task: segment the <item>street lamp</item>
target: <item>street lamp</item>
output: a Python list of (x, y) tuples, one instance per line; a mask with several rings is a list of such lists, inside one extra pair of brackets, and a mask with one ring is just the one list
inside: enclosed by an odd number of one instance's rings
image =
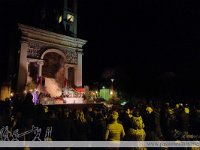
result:
[(113, 87), (114, 78), (111, 78), (112, 85), (110, 95), (111, 93), (111, 97), (113, 101), (113, 105), (114, 103), (114, 85)]
[(95, 91), (96, 95), (97, 99), (98, 97), (98, 91)]
[(113, 85), (114, 79), (112, 78), (111, 77), (112, 87), (112, 93), (114, 88), (113, 87)]

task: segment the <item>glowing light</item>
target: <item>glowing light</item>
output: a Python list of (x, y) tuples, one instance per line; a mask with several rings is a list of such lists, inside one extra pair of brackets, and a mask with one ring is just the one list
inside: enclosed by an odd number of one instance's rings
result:
[(11, 94), (10, 92), (10, 96), (13, 97), (14, 95), (13, 91)]
[(24, 94), (27, 94), (27, 92), (28, 91), (24, 90)]
[(58, 23), (61, 23), (62, 21), (62, 15), (60, 16), (59, 17)]
[(70, 14), (67, 14), (67, 20), (71, 22), (74, 22), (74, 16)]
[(113, 95), (113, 91), (110, 91), (110, 95)]
[(105, 86), (101, 87), (104, 89), (105, 89)]
[(36, 90), (32, 93), (33, 99), (32, 100), (35, 105), (39, 103), (39, 96), (37, 91)]
[(122, 102), (121, 104), (122, 106), (126, 105), (127, 102)]
[(111, 82), (114, 82), (114, 80), (115, 79), (111, 78)]

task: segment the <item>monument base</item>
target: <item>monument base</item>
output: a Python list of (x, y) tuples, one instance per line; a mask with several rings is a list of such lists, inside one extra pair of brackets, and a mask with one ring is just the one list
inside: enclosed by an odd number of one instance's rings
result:
[(60, 98), (58, 99), (45, 97), (40, 100), (40, 104), (45, 105), (50, 105), (65, 104), (83, 104), (84, 102), (83, 98)]

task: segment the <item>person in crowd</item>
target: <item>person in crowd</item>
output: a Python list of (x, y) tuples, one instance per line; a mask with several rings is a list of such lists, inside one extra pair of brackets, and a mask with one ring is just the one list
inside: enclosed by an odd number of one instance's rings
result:
[(160, 113), (161, 123), (161, 127), (163, 135), (166, 141), (167, 140), (171, 140), (169, 141), (175, 140), (173, 134), (175, 133), (173, 133), (176, 127), (176, 116), (174, 110), (171, 108), (169, 103), (165, 103), (161, 109), (161, 115)]
[(41, 104), (39, 104), (35, 106), (35, 115), (33, 123), (33, 125), (37, 127), (42, 129), (42, 131), (43, 131), (41, 135), (41, 139), (44, 139), (45, 134), (44, 132), (46, 129), (45, 122), (47, 118), (47, 115), (46, 117), (44, 106)]
[[(62, 117), (57, 120), (54, 124), (53, 133), (54, 133), (52, 137), (52, 140), (55, 141), (71, 141), (75, 140), (75, 135), (77, 135), (76, 130), (74, 124), (74, 120), (68, 117), (69, 110), (65, 109), (64, 108), (62, 115)], [(67, 150), (65, 149), (69, 150), (71, 148), (67, 147), (69, 148), (57, 148), (54, 150)]]
[(164, 139), (161, 128), (160, 115), (160, 109), (157, 105), (156, 107), (155, 105), (154, 109), (153, 113), (154, 111), (155, 123), (155, 132), (158, 139), (157, 140), (157, 141), (161, 141), (164, 140)]
[[(23, 102), (22, 100), (21, 109), (22, 119), (24, 127), (25, 132), (26, 131), (31, 129), (33, 124), (34, 117), (35, 111), (35, 109), (33, 101), (32, 102), (33, 97), (31, 93), (27, 93), (25, 96)], [(24, 138), (26, 138), (26, 140), (30, 140), (31, 139), (30, 135), (28, 135)]]
[(45, 135), (45, 139), (43, 140), (48, 141), (52, 141), (56, 133), (55, 132), (54, 127), (55, 129), (55, 124), (57, 121), (58, 120), (56, 114), (54, 110), (49, 110), (46, 114), (45, 126), (47, 130), (48, 126), (50, 128), (52, 128), (52, 132), (49, 134), (52, 134), (47, 137)]
[(185, 107), (182, 105), (180, 105), (177, 111), (176, 116), (177, 123), (176, 124), (176, 129), (181, 132), (181, 140), (186, 140), (188, 136), (189, 126), (190, 126), (189, 121), (189, 113), (185, 113), (188, 111), (185, 112)]
[(92, 135), (92, 140), (97, 141), (103, 141), (104, 139), (106, 127), (106, 120), (105, 120), (103, 115), (102, 112), (98, 112), (95, 119), (94, 118), (92, 130), (93, 134), (92, 132), (93, 137)]
[(158, 139), (156, 135), (156, 131), (155, 118), (154, 111), (152, 107), (148, 106), (146, 108), (146, 112), (143, 118), (144, 119), (145, 129), (146, 135), (146, 139), (144, 140), (151, 141), (156, 141)]
[[(144, 128), (145, 127), (142, 116), (140, 115), (140, 111), (137, 109), (136, 109), (133, 114), (132, 121), (132, 126), (129, 130), (130, 134), (129, 132), (130, 136), (130, 140), (135, 141), (144, 141), (146, 136), (146, 134)], [(133, 150), (146, 150), (146, 148), (141, 147), (138, 147), (134, 148), (130, 148)]]
[(200, 125), (200, 104), (195, 105), (197, 106), (193, 106), (193, 108), (192, 108), (190, 113), (189, 114), (190, 118), (191, 132), (193, 135), (199, 135), (195, 137), (193, 137), (197, 140), (199, 140), (200, 138), (200, 127), (199, 129)]
[(108, 124), (106, 128), (105, 140), (108, 141), (119, 141), (123, 139), (125, 135), (124, 128), (122, 124), (118, 123), (118, 119), (119, 115), (117, 111), (113, 111), (111, 114), (110, 120), (111, 118), (111, 123)]
[(83, 110), (83, 112), (85, 116), (85, 118), (90, 125), (93, 121), (93, 119), (91, 115), (92, 109), (91, 107), (87, 108), (89, 107), (84, 107)]
[(8, 126), (10, 129), (11, 125), (11, 109), (8, 107), (4, 107), (6, 108), (1, 108), (0, 113), (0, 128), (3, 126)]
[(75, 128), (77, 133), (76, 136), (76, 140), (81, 141), (85, 141), (89, 140), (89, 138), (91, 134), (91, 128), (86, 119), (85, 118), (83, 111), (81, 109), (77, 109), (75, 113), (74, 124), (75, 122)]
[(123, 139), (125, 135), (125, 133), (124, 128), (122, 124), (118, 123), (118, 118), (119, 116), (117, 111), (113, 111), (111, 114), (111, 118), (110, 116), (111, 122), (107, 125), (106, 129), (105, 140), (110, 141), (119, 141)]
[(129, 107), (125, 107), (124, 111), (123, 111), (119, 117), (120, 122), (121, 121), (125, 131), (126, 137), (125, 135), (125, 140), (128, 140), (129, 139), (128, 135), (129, 137), (129, 129), (131, 128), (132, 122), (132, 116), (131, 109)]
[[(123, 140), (124, 136), (125, 136), (125, 132), (122, 124), (118, 123), (118, 118), (119, 116), (117, 111), (112, 111), (111, 116), (111, 123), (108, 124), (106, 128), (105, 139), (107, 141), (118, 141)], [(118, 150), (119, 148), (117, 147), (115, 148), (111, 148), (114, 149)]]

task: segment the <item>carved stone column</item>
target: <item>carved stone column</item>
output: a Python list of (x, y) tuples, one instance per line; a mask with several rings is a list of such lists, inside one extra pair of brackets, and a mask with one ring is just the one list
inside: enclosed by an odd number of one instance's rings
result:
[(64, 65), (65, 71), (65, 77), (68, 81), (68, 68), (71, 67), (67, 64)]
[(27, 59), (27, 71), (26, 84), (32, 82), (32, 78), (30, 76), (30, 68), (29, 67), (30, 61), (31, 60)]
[(39, 77), (43, 76), (42, 75), (42, 66), (44, 65), (44, 61), (43, 60), (39, 60), (37, 63), (39, 66)]
[(38, 73), (40, 81), (40, 85), (42, 85), (42, 66), (44, 65), (44, 61), (43, 60), (39, 60), (37, 63), (39, 66), (39, 75)]
[(30, 72), (29, 67), (30, 61), (31, 60), (27, 59), (27, 72), (28, 76)]
[(64, 65), (65, 73), (64, 86), (65, 87), (69, 86), (68, 85), (68, 68), (71, 67), (67, 64)]
[(17, 87), (17, 91), (20, 92), (24, 90), (26, 83), (28, 70), (27, 65), (28, 67), (27, 62), (27, 51), (29, 47), (27, 42), (21, 42), (20, 56), (18, 57), (20, 57), (19, 62), (19, 69), (18, 76)]
[(77, 54), (78, 52), (78, 63), (76, 67), (74, 68), (75, 70), (75, 83), (76, 87), (82, 87), (82, 55), (83, 55), (82, 51), (78, 51)]

